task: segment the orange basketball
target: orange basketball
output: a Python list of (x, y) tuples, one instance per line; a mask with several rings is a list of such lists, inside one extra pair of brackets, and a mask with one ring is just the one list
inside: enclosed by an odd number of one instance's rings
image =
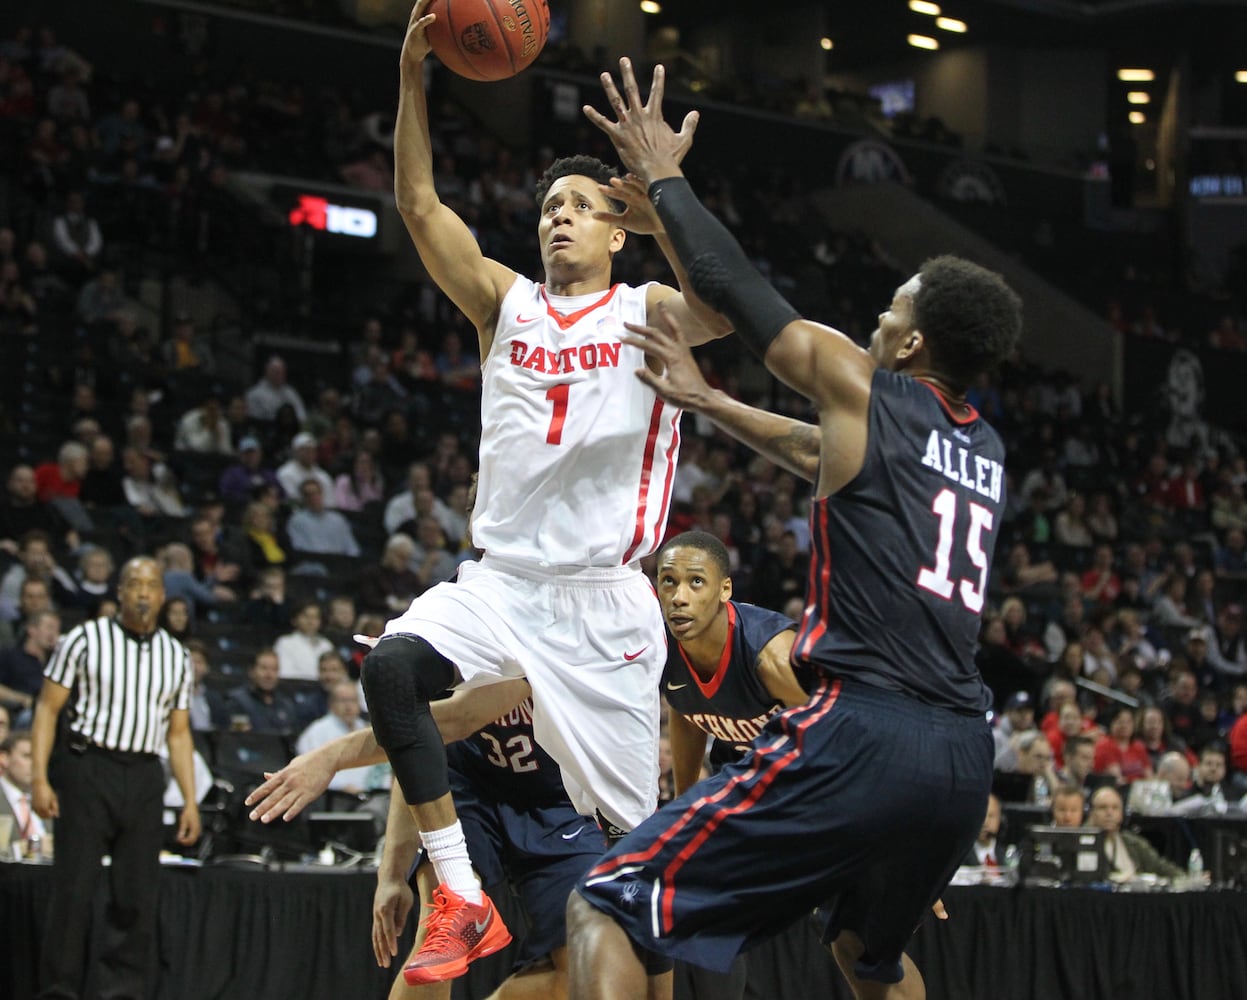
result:
[(436, 14), (436, 21), (427, 29), (427, 37), (433, 51), (448, 69), (466, 78), (481, 81), (497, 81), (516, 75), (533, 62), (547, 41), (550, 19), (546, 0), (433, 0), (425, 12)]

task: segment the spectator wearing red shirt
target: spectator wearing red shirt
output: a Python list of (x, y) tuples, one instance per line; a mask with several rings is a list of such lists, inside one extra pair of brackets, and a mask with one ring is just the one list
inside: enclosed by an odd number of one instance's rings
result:
[(1055, 679), (1050, 682), (1048, 686), (1047, 698), (1048, 710), (1039, 723), (1039, 727), (1051, 741), (1052, 733), (1058, 730), (1060, 713), (1065, 704), (1070, 703), (1077, 705), (1077, 690), (1072, 681), (1065, 679)]
[(1114, 604), (1121, 592), (1121, 582), (1114, 570), (1114, 556), (1112, 547), (1105, 544), (1096, 546), (1091, 567), (1081, 575), (1080, 588), (1085, 598), (1106, 607)]
[(1132, 708), (1122, 705), (1114, 709), (1109, 728), (1109, 733), (1096, 743), (1094, 769), (1096, 773), (1107, 773), (1116, 776), (1123, 783), (1129, 783), (1142, 778), (1150, 778), (1153, 774), (1151, 759), (1143, 742), (1135, 737), (1135, 716)]
[(56, 462), (44, 462), (35, 468), (36, 489), (39, 501), (46, 502), (57, 497), (78, 499), (82, 480), (88, 471), (88, 449), (78, 441), (68, 441), (60, 446)]
[(1178, 512), (1199, 512), (1207, 509), (1203, 486), (1200, 479), (1196, 462), (1188, 458), (1183, 463), (1181, 470), (1169, 480), (1165, 488), (1168, 506)]

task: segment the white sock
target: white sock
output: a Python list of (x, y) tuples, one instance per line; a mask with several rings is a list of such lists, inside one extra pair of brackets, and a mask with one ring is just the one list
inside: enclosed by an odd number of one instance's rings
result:
[(453, 825), (437, 831), (421, 831), (421, 837), (425, 850), (433, 866), (439, 882), (471, 903), (479, 905), (484, 901), (480, 882), (473, 870), (467, 849), (465, 837), (460, 822), (456, 821)]

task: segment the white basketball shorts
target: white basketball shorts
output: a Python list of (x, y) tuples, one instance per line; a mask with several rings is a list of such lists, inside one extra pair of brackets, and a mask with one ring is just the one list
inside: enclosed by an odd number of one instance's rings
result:
[(659, 683), (666, 656), (666, 635), (658, 602), (648, 578), (633, 568), (549, 569), (485, 556), (480, 563), (464, 563), (457, 582), (440, 584), (416, 598), (406, 612), (388, 622), (383, 635), (419, 635), (456, 665), (466, 687), (524, 676), (533, 688), (535, 734), (538, 742), (560, 765), (571, 802), (587, 816), (599, 809), (609, 822), (629, 831), (656, 809), (658, 790)]

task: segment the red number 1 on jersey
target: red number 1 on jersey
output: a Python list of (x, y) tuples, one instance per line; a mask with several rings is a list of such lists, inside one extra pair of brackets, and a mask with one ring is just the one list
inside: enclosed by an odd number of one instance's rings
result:
[(934, 567), (920, 569), (917, 581), (918, 585), (946, 600), (951, 600), (955, 586), (965, 607), (975, 613), (982, 612), (989, 568), (987, 557), (982, 545), (982, 532), (992, 528), (994, 519), (990, 510), (974, 502), (969, 502), (970, 522), (965, 544), (971, 563), (980, 571), (977, 589), (972, 581), (963, 579), (956, 586), (949, 575), (957, 506), (956, 494), (950, 489), (944, 489), (934, 499), (932, 509), (940, 520)]
[(546, 394), (546, 398), (554, 404), (552, 416), (547, 435), (547, 443), (553, 445), (560, 445), (562, 433), (565, 422), (569, 396), (570, 384), (559, 384), (551, 387)]

